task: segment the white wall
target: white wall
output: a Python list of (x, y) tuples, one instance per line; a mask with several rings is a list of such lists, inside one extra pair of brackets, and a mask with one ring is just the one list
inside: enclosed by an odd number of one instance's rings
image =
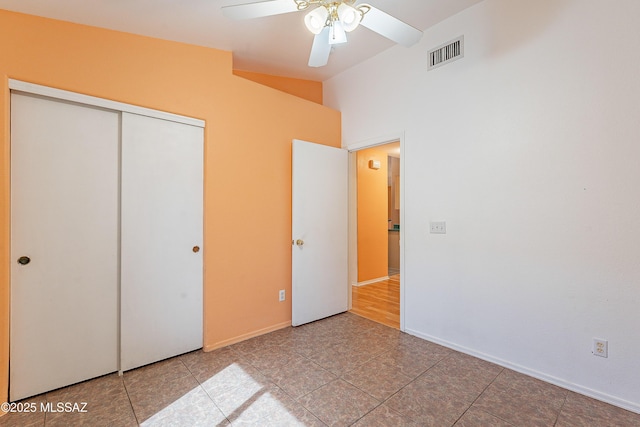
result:
[[(325, 103), (342, 111), (344, 146), (351, 146), (372, 138), (404, 131), (405, 251), (405, 330), (640, 413), (640, 24), (640, 0), (486, 0), (428, 30), (420, 44), (410, 49), (397, 46), (325, 83)], [(427, 73), (427, 50), (463, 34), (465, 38), (465, 58)], [(605, 359), (591, 355), (592, 338), (609, 339), (609, 357)], [(447, 221), (447, 235), (429, 235), (428, 221)]]

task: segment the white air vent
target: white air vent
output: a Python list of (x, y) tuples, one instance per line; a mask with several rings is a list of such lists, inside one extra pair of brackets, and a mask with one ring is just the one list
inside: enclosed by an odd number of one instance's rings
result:
[(464, 56), (464, 36), (461, 36), (455, 39), (437, 47), (429, 51), (429, 59), (428, 70), (431, 70), (461, 58)]

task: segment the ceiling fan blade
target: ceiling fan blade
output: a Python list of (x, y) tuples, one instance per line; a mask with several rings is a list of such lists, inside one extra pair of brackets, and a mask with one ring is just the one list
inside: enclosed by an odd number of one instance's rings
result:
[(367, 5), (370, 9), (363, 18), (360, 24), (361, 25), (370, 29), (393, 41), (406, 47), (410, 47), (421, 39), (423, 32), (400, 20), (372, 6)]
[(222, 9), (224, 15), (229, 18), (236, 19), (250, 19), (299, 11), (295, 0), (265, 0), (263, 1), (259, 1), (235, 5), (223, 6)]
[(320, 67), (325, 66), (328, 62), (329, 57), (331, 50), (331, 46), (329, 43), (329, 37), (330, 31), (329, 27), (325, 27), (322, 32), (316, 35), (314, 39), (310, 56), (308, 64), (309, 67)]

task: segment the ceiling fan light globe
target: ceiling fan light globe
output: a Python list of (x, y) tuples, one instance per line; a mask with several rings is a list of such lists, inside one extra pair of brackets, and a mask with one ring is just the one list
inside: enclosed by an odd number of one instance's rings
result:
[(326, 23), (328, 16), (328, 11), (325, 7), (321, 6), (309, 12), (304, 18), (304, 22), (308, 30), (314, 34), (319, 34), (323, 29), (326, 25)]
[(343, 28), (345, 32), (350, 32), (356, 29), (360, 23), (362, 19), (362, 14), (360, 11), (353, 7), (344, 3), (341, 3), (337, 10), (338, 16)]

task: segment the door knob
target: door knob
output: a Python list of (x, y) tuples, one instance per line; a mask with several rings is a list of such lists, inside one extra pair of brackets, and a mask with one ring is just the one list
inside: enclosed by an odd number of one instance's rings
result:
[(296, 245), (298, 246), (302, 246), (304, 245), (304, 241), (300, 239), (296, 240)]
[(200, 251), (200, 247), (198, 246), (194, 246), (192, 249), (192, 250), (194, 253), (198, 253)]
[(20, 256), (22, 257), (18, 258), (17, 262), (22, 265), (26, 265), (30, 263), (31, 260), (30, 259), (28, 256)]

